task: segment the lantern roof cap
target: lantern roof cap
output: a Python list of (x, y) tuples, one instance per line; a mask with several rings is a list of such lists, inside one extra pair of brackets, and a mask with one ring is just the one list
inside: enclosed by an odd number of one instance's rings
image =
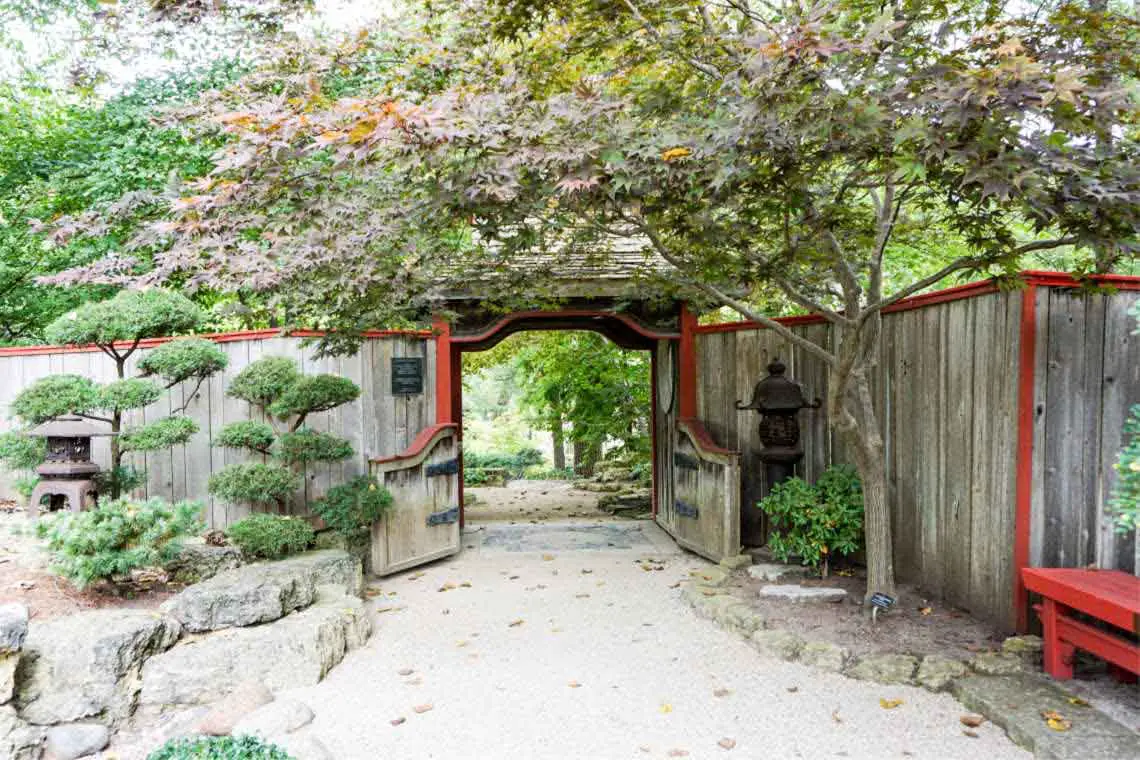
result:
[(76, 438), (106, 436), (115, 435), (111, 432), (81, 417), (72, 415), (65, 415), (53, 419), (25, 431), (25, 435), (37, 437), (70, 438)]

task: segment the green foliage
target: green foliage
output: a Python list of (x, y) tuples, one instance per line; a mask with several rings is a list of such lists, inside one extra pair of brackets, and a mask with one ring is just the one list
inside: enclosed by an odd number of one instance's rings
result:
[(277, 559), (303, 551), (315, 540), (315, 534), (312, 528), (305, 520), (294, 517), (266, 514), (253, 514), (234, 523), (226, 531), (227, 537), (240, 547), (243, 553), (248, 557), (263, 559)]
[(360, 388), (349, 379), (328, 374), (299, 377), (293, 382), (269, 405), (268, 410), (274, 416), (284, 418), (294, 415), (306, 416), (311, 413), (330, 410), (355, 400), (360, 394)]
[(285, 751), (275, 745), (269, 744), (254, 736), (242, 735), (243, 736), (207, 737), (202, 736), (173, 739), (149, 755), (147, 760), (294, 760)]
[(137, 428), (125, 430), (120, 437), (122, 452), (137, 451), (135, 452), (156, 451), (187, 443), (199, 430), (198, 424), (193, 420), (184, 416), (174, 416), (160, 419)]
[(24, 475), (13, 478), (11, 481), (12, 488), (25, 500), (30, 499), (32, 494), (40, 479), (39, 475)]
[(541, 465), (534, 465), (528, 467), (524, 470), (523, 477), (528, 480), (571, 480), (576, 476), (572, 467), (557, 468)]
[(494, 478), (488, 471), (500, 470), (507, 478), (516, 479), (524, 477), (528, 468), (542, 464), (544, 455), (537, 449), (531, 448), (524, 448), (514, 452), (494, 452), (488, 453), (464, 452), (464, 481), (466, 485), (479, 486), (487, 483)]
[(106, 470), (102, 470), (93, 476), (98, 494), (105, 495), (115, 498), (120, 494), (128, 493), (145, 484), (146, 480), (145, 473), (132, 466), (126, 465), (121, 465)]
[(33, 469), (43, 462), (46, 455), (46, 439), (38, 436), (28, 436), (18, 431), (8, 431), (0, 434), (0, 461), (10, 470), (28, 470)]
[(351, 457), (355, 453), (351, 445), (342, 438), (325, 433), (302, 428), (296, 431), (282, 434), (273, 453), (279, 460), (290, 465), (321, 461), (338, 461)]
[(260, 453), (268, 453), (275, 440), (276, 435), (273, 429), (269, 424), (258, 421), (248, 420), (226, 424), (219, 433), (214, 445), (230, 448), (246, 449)]
[(191, 337), (168, 341), (151, 350), (140, 359), (137, 368), (146, 375), (156, 375), (161, 377), (169, 384), (175, 384), (190, 379), (203, 379), (224, 369), (228, 363), (227, 355), (214, 343), (208, 339)]
[(854, 469), (847, 466), (833, 466), (821, 474), (814, 487), (796, 476), (776, 485), (758, 505), (773, 520), (774, 529), (769, 538), (768, 546), (773, 555), (785, 563), (794, 555), (806, 566), (817, 567), (822, 563), (826, 566), (830, 557), (837, 555), (848, 555), (858, 550), (861, 544), (863, 520), (863, 499), (859, 481)]
[(53, 569), (71, 580), (81, 589), (99, 580), (109, 580), (128, 575), (133, 569), (165, 565), (176, 555), (182, 539), (200, 530), (199, 516), (202, 506), (196, 502), (181, 502), (173, 506), (159, 499), (142, 502), (121, 499), (100, 503), (96, 508), (79, 513), (64, 511), (43, 518), (37, 527), (39, 535), (47, 539), (47, 545), (53, 556)]
[(253, 462), (229, 465), (210, 476), (208, 482), (208, 489), (211, 494), (226, 501), (259, 505), (282, 505), (301, 485), (301, 478), (288, 468), (279, 465)]
[(135, 378), (129, 378), (110, 382), (100, 387), (97, 408), (113, 412), (121, 412), (134, 409), (141, 409), (153, 403), (159, 399), (162, 393), (161, 389), (151, 381)]
[(131, 342), (145, 338), (170, 336), (196, 329), (205, 317), (202, 309), (180, 293), (161, 289), (125, 290), (108, 300), (89, 303), (51, 323), (44, 332), (49, 342), (67, 345), (84, 345), (95, 344), (107, 346), (120, 341)]
[(11, 411), (25, 423), (29, 425), (36, 425), (62, 415), (89, 411), (98, 406), (99, 400), (99, 390), (97, 385), (88, 378), (70, 374), (60, 374), (46, 377), (39, 380), (23, 389), (11, 403)]
[(282, 357), (265, 357), (249, 364), (231, 381), (226, 391), (227, 395), (264, 407), (268, 406), (278, 399), (301, 377), (294, 360)]
[(351, 537), (366, 533), (374, 522), (378, 520), (386, 513), (393, 503), (392, 495), (372, 477), (358, 476), (347, 483), (331, 488), (323, 499), (317, 501), (313, 506), (313, 511), (324, 520), (328, 527), (345, 536)]
[(1136, 405), (1131, 408), (1130, 416), (1124, 426), (1125, 446), (1118, 455), (1118, 459), (1114, 466), (1118, 478), (1109, 503), (1109, 512), (1115, 516), (1116, 529), (1120, 534), (1140, 529), (1140, 405)]

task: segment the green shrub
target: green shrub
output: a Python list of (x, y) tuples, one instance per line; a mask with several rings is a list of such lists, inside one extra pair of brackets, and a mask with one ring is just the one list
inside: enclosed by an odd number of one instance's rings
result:
[(140, 409), (153, 403), (160, 398), (162, 391), (156, 384), (148, 380), (135, 378), (129, 378), (114, 381), (100, 387), (97, 407), (112, 412), (120, 412), (133, 409)]
[(27, 424), (36, 425), (62, 415), (78, 412), (85, 412), (97, 407), (99, 400), (99, 388), (92, 380), (78, 375), (60, 374), (42, 378), (20, 392), (11, 403), (11, 412)]
[(542, 465), (533, 465), (528, 467), (524, 471), (524, 477), (529, 480), (570, 480), (574, 478), (573, 467), (567, 467), (559, 469)]
[(102, 470), (93, 476), (97, 492), (100, 496), (127, 493), (145, 484), (145, 474), (134, 467), (127, 465), (107, 470)]
[(243, 553), (248, 557), (266, 559), (278, 559), (305, 550), (314, 540), (315, 534), (312, 528), (306, 521), (294, 517), (266, 514), (255, 514), (233, 523), (226, 531), (227, 537), (240, 547)]
[(283, 390), (278, 398), (269, 405), (268, 410), (275, 417), (284, 418), (294, 415), (301, 415), (330, 410), (359, 398), (360, 388), (349, 379), (329, 374), (311, 376), (300, 377)]
[(275, 504), (280, 506), (302, 485), (301, 477), (287, 468), (277, 465), (261, 463), (230, 464), (209, 477), (208, 490), (212, 495), (230, 502), (263, 505)]
[(181, 540), (200, 529), (199, 516), (202, 506), (196, 502), (182, 502), (173, 506), (157, 498), (139, 503), (125, 498), (99, 504), (95, 509), (77, 513), (68, 511), (44, 517), (37, 526), (37, 532), (45, 539), (53, 557), (53, 569), (71, 580), (81, 589), (98, 580), (109, 580), (128, 575), (132, 569), (164, 565), (176, 556)]
[(506, 470), (509, 476), (513, 478), (521, 478), (528, 467), (542, 464), (544, 460), (542, 453), (538, 449), (530, 448), (524, 448), (514, 452), (498, 452), (486, 453), (464, 452), (464, 464), (465, 470), (498, 469)]
[(24, 475), (13, 478), (11, 484), (13, 489), (26, 501), (30, 499), (33, 492), (40, 480), (39, 475)]
[(17, 431), (11, 431), (0, 434), (0, 462), (4, 463), (7, 468), (14, 470), (28, 470), (33, 469), (43, 462), (46, 456), (46, 439), (38, 436), (29, 436)]
[(374, 478), (359, 476), (344, 484), (331, 488), (323, 499), (316, 502), (313, 506), (314, 512), (321, 517), (330, 528), (347, 537), (352, 537), (367, 532), (375, 521), (379, 520), (391, 506), (393, 500), (389, 491), (381, 486)]
[(265, 357), (248, 365), (232, 380), (226, 392), (230, 396), (261, 406), (267, 406), (276, 400), (301, 377), (294, 360), (282, 357)]
[(224, 369), (228, 363), (227, 355), (211, 341), (203, 338), (182, 338), (165, 343), (155, 348), (142, 357), (138, 363), (139, 370), (145, 375), (156, 375), (161, 377), (169, 384), (176, 384), (189, 379), (201, 380)]
[(774, 529), (769, 537), (768, 548), (781, 561), (786, 562), (793, 556), (798, 556), (804, 566), (819, 567), (822, 563), (825, 576), (831, 556), (852, 554), (859, 549), (863, 535), (863, 501), (860, 483), (854, 469), (848, 466), (832, 466), (821, 475), (814, 486), (798, 478), (791, 478), (775, 486), (759, 505), (774, 521)]
[(279, 460), (287, 464), (302, 464), (319, 461), (329, 462), (342, 460), (353, 456), (355, 452), (349, 442), (339, 437), (303, 428), (298, 431), (282, 434), (279, 439), (274, 453)]
[(187, 443), (199, 430), (198, 424), (193, 420), (184, 416), (174, 416), (160, 419), (140, 427), (126, 430), (120, 437), (122, 451), (156, 451)]
[(247, 449), (257, 452), (268, 453), (275, 440), (276, 434), (272, 427), (267, 423), (256, 421), (239, 421), (224, 425), (214, 444), (229, 448)]
[(294, 760), (285, 751), (275, 745), (266, 743), (256, 737), (245, 735), (244, 736), (206, 737), (202, 736), (172, 740), (150, 754), (146, 760)]
[(1117, 532), (1126, 533), (1140, 528), (1140, 405), (1136, 405), (1131, 408), (1131, 414), (1124, 427), (1125, 445), (1119, 454), (1114, 467), (1119, 476), (1109, 502), (1109, 511), (1114, 516)]

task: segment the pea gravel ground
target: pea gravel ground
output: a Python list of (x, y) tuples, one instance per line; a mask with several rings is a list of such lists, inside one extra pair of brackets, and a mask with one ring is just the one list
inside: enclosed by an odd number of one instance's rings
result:
[[(677, 550), (657, 527), (645, 522), (568, 522), (537, 525), (488, 524), (464, 535), (465, 550), (459, 557), (373, 583), (375, 631), (367, 646), (351, 654), (319, 685), (290, 692), (316, 710), (316, 719), (301, 732), (317, 738), (338, 758), (363, 760), (609, 758), (913, 758), (987, 760), (1031, 757), (988, 723), (968, 738), (958, 720), (965, 710), (950, 697), (911, 688), (868, 684), (761, 657), (742, 640), (695, 616), (681, 600), (675, 584), (704, 561)], [(879, 698), (903, 700), (895, 709), (883, 709)]]

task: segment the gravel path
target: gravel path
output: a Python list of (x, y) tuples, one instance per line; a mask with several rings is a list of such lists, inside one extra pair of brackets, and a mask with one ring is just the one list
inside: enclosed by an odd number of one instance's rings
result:
[[(959, 717), (966, 711), (951, 698), (912, 688), (867, 684), (760, 657), (743, 641), (698, 618), (680, 600), (674, 584), (703, 561), (677, 551), (655, 525), (639, 522), (578, 523), (542, 526), (489, 524), (464, 536), (466, 549), (460, 557), (373, 583), (384, 592), (374, 600), (376, 629), (369, 645), (351, 654), (320, 685), (290, 692), (313, 707), (318, 716), (303, 732), (321, 740), (337, 758), (366, 760), (608, 758), (902, 758), (1029, 758), (997, 729), (985, 724), (974, 739), (963, 735)], [(879, 698), (904, 700), (896, 709), (882, 709)]]

